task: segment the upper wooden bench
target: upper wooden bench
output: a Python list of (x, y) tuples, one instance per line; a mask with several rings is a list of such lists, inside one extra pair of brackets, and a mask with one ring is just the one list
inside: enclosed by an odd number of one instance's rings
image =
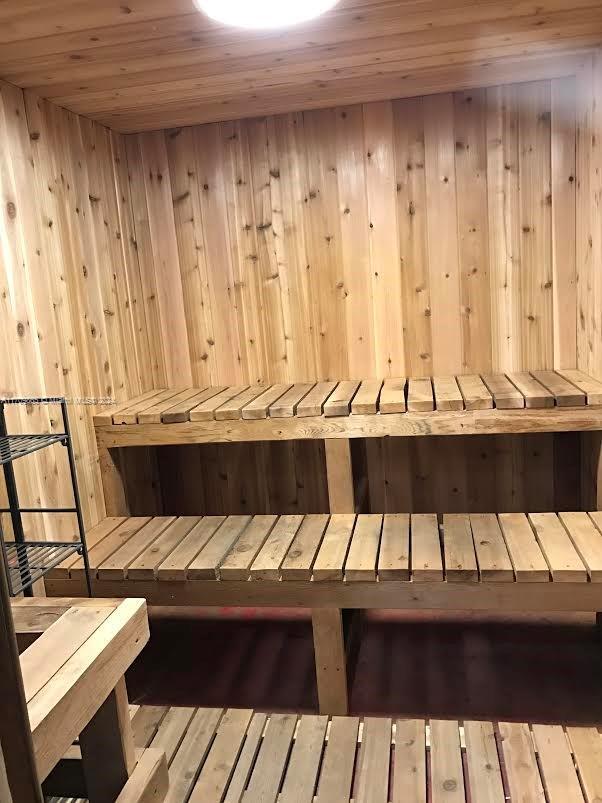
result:
[(165, 751), (169, 765), (170, 803), (351, 803), (469, 803), (499, 803), (525, 801), (556, 803), (594, 803), (602, 790), (602, 737), (596, 727), (577, 727), (563, 724), (377, 717), (334, 717), (288, 713), (261, 713), (247, 709), (140, 707), (132, 718), (138, 745)]
[(96, 414), (94, 420), (99, 444), (107, 448), (123, 446), (266, 440), (370, 437), (584, 430), (602, 429), (602, 383), (577, 370), (539, 371), (508, 374), (451, 376), (431, 378), (374, 380), (155, 390)]

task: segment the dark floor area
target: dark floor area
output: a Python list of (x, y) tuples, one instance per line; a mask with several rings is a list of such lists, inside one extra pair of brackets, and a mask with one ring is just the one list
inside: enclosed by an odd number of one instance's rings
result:
[[(405, 613), (385, 611), (366, 615), (351, 695), (352, 713), (393, 714), (424, 717), (483, 718), (588, 724), (602, 723), (602, 696), (600, 692), (602, 649), (591, 615), (531, 616), (476, 615), (464, 613)], [(127, 677), (132, 703), (245, 707), (267, 710), (317, 711), (310, 615), (308, 611), (262, 610), (152, 609), (151, 614), (151, 641)]]

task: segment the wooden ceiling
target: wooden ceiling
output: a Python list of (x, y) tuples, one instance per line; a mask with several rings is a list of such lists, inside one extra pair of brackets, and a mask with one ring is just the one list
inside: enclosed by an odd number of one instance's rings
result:
[(342, 0), (337, 7), (319, 19), (282, 32), (247, 32), (216, 24), (196, 10), (189, 0), (0, 0), (0, 78), (29, 89), (58, 104), (121, 131), (135, 131), (429, 93), (476, 86), (573, 74), (583, 61), (585, 52), (602, 42), (602, 3), (588, 0), (470, 0)]

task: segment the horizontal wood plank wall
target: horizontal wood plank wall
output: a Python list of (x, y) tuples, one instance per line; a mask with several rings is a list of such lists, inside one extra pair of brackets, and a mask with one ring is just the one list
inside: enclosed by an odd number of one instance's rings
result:
[[(124, 140), (101, 126), (0, 82), (0, 190), (2, 201), (0, 216), (0, 395), (64, 395), (72, 399), (110, 397), (121, 399), (151, 388), (155, 380), (165, 381), (166, 372), (153, 371), (146, 307), (152, 305), (145, 295), (143, 282), (148, 272), (141, 271), (127, 173)], [(65, 451), (58, 446), (15, 464), (23, 504), (71, 505), (69, 474)], [(90, 407), (76, 403), (69, 407), (83, 508), (87, 523), (94, 523), (105, 514)], [(31, 407), (11, 410), (9, 424), (16, 431), (58, 430), (61, 425), (58, 408)], [(66, 538), (75, 528), (75, 521), (45, 518), (46, 532)], [(32, 515), (25, 524), (35, 535), (41, 534)], [(173, 382), (180, 372), (173, 366)]]
[(576, 363), (575, 125), (575, 78), (554, 80), (141, 134), (126, 136), (135, 219), (146, 219), (151, 231), (142, 269), (149, 287), (163, 289), (173, 334), (168, 338), (151, 337), (159, 366), (175, 343), (187, 345), (195, 384), (418, 375), (566, 367)]

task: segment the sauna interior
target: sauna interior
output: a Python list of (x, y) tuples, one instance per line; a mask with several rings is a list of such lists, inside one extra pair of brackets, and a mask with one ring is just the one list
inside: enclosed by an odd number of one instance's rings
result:
[(0, 465), (0, 803), (504, 803), (591, 803), (602, 798), (602, 711), (598, 692), (602, 619), (602, 4), (593, 0), (286, 0), (2, 0), (0, 9)]

